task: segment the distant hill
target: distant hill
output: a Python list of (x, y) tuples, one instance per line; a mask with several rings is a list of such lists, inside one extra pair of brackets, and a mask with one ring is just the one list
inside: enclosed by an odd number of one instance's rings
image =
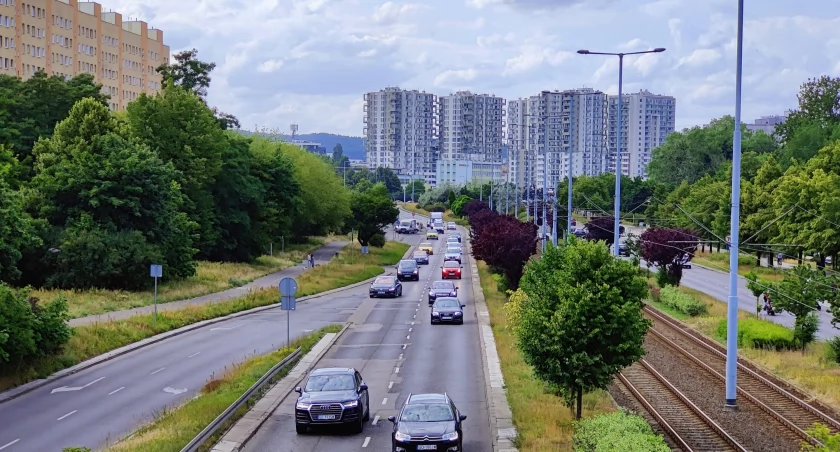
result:
[[(300, 134), (295, 136), (295, 140), (318, 142), (326, 149), (328, 154), (331, 154), (334, 146), (339, 142), (342, 146), (344, 154), (351, 159), (356, 159), (363, 160), (366, 158), (362, 138), (325, 133), (313, 133), (309, 134)], [(240, 133), (247, 136), (254, 134), (254, 132), (245, 130), (239, 130)], [(285, 134), (281, 134), (279, 138), (285, 140), (290, 140), (292, 136)]]

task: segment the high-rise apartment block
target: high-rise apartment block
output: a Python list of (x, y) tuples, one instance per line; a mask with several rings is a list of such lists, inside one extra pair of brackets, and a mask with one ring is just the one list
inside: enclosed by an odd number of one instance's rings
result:
[(768, 135), (772, 136), (775, 132), (775, 129), (777, 125), (785, 123), (788, 117), (788, 114), (781, 115), (763, 116), (757, 119), (751, 124), (746, 124), (746, 128), (754, 132), (758, 131), (762, 131)]
[[(650, 162), (653, 150), (664, 142), (667, 136), (675, 131), (675, 121), (676, 101), (674, 97), (653, 94), (646, 90), (640, 92), (622, 95), (622, 108), (621, 173), (630, 177), (647, 178), (647, 166)], [(607, 136), (609, 156), (609, 172), (615, 172), (617, 140), (618, 96), (609, 96), (609, 120)]]
[(163, 42), (163, 31), (149, 27), (145, 21), (124, 20), (121, 14), (104, 10), (99, 3), (73, 0), (0, 0), (0, 74), (18, 76), (25, 79), (42, 69), (46, 74), (70, 77), (83, 73), (89, 73), (95, 76), (96, 81), (103, 84), (103, 92), (111, 96), (111, 110), (122, 110), (142, 93), (155, 93), (161, 88), (161, 77), (154, 69), (169, 60), (170, 50)]
[(465, 160), (479, 162), (500, 162), (504, 138), (505, 99), (485, 94), (476, 94), (466, 91), (462, 91), (439, 98), (440, 127), (440, 158), (447, 160)]
[(414, 90), (403, 90), (397, 87), (390, 87), (377, 92), (364, 94), (365, 149), (369, 168), (386, 167), (394, 170), (404, 182), (414, 179), (423, 180), (431, 185), (435, 183), (435, 164), (437, 160), (435, 145), (437, 140), (437, 99), (435, 95)]

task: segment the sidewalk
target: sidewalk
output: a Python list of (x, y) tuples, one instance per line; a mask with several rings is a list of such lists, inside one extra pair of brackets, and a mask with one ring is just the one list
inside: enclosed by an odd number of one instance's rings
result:
[[(177, 310), (190, 306), (210, 304), (226, 301), (240, 297), (246, 294), (251, 290), (256, 290), (278, 286), (281, 279), (301, 275), (306, 269), (303, 262), (293, 267), (264, 276), (242, 286), (189, 299), (160, 304), (157, 307), (158, 312)], [(150, 314), (154, 312), (154, 305), (150, 305), (127, 310), (117, 311), (73, 319), (68, 322), (71, 327), (81, 326), (101, 322), (126, 319), (136, 315), (145, 314)], [(329, 262), (335, 254), (350, 243), (345, 241), (335, 241), (320, 248), (313, 253), (317, 265)]]

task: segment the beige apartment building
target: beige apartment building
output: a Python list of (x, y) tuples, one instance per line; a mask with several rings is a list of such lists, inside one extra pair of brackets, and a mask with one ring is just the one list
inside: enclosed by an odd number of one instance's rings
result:
[(161, 87), (161, 77), (154, 69), (170, 59), (170, 48), (163, 43), (163, 31), (149, 27), (145, 21), (124, 20), (120, 13), (104, 11), (100, 3), (71, 0), (0, 0), (0, 74), (16, 75), (25, 79), (42, 69), (48, 74), (69, 77), (82, 73), (92, 73), (98, 82), (103, 84), (103, 91), (111, 96), (111, 110), (122, 110), (142, 93), (156, 93)]

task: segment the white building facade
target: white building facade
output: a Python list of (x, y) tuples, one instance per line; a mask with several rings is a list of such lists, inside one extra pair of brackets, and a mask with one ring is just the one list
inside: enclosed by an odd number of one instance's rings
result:
[(505, 112), (505, 99), (487, 94), (474, 94), (468, 91), (461, 91), (439, 98), (440, 156), (442, 160), (465, 160), (481, 162), (500, 162), (504, 142)]
[(408, 180), (415, 179), (431, 184), (435, 183), (436, 167), (435, 145), (437, 137), (437, 97), (432, 94), (415, 90), (404, 90), (397, 87), (389, 87), (377, 92), (364, 94), (364, 129), (367, 166), (371, 169), (385, 167), (394, 170), (400, 178)]
[(451, 160), (447, 159), (437, 161), (436, 184), (442, 184), (449, 183), (457, 185), (465, 185), (471, 182), (482, 183), (494, 182), (498, 183), (503, 181), (503, 170), (501, 162), (485, 162), (465, 160)]
[[(674, 132), (675, 125), (676, 100), (673, 96), (655, 95), (645, 89), (637, 93), (623, 94), (622, 99), (622, 122), (621, 173), (630, 177), (636, 177), (647, 178), (647, 166), (650, 162), (653, 149), (661, 145), (669, 134)], [(608, 170), (613, 173), (616, 167), (618, 100), (618, 95), (609, 97), (609, 114), (607, 138), (609, 158)]]

